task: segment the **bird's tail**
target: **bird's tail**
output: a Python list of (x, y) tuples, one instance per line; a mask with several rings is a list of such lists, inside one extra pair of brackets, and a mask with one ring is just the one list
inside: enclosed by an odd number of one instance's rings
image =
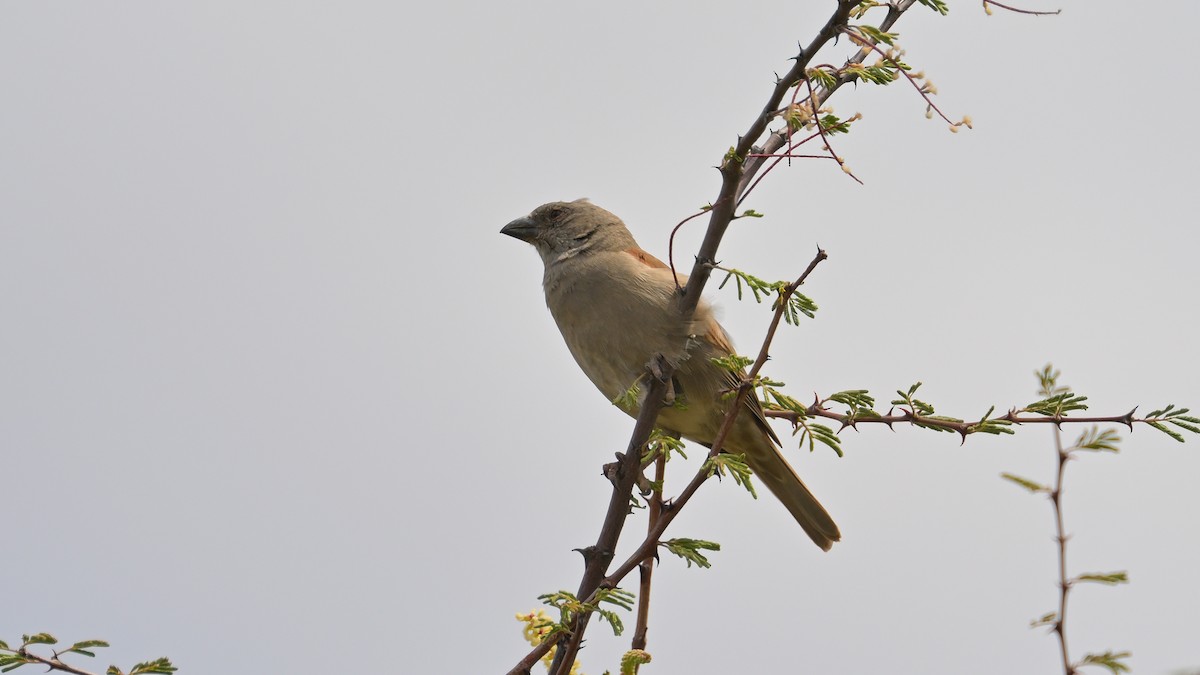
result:
[(764, 435), (759, 442), (753, 442), (735, 450), (746, 452), (747, 461), (750, 467), (766, 486), (787, 509), (808, 535), (821, 548), (827, 552), (841, 538), (840, 531), (829, 514), (804, 484), (776, 447)]

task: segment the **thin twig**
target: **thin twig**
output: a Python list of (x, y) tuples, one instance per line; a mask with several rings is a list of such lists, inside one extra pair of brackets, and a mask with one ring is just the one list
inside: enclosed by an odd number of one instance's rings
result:
[(1166, 417), (1141, 418), (1134, 416), (1133, 411), (1121, 415), (1078, 417), (1071, 417), (1060, 415), (1022, 415), (1015, 409), (999, 417), (987, 418), (972, 422), (941, 417), (924, 416), (907, 409), (885, 415), (839, 413), (824, 408), (830, 399), (819, 399), (804, 409), (804, 413), (788, 410), (764, 410), (766, 417), (786, 419), (795, 424), (805, 417), (821, 417), (842, 422), (842, 428), (856, 428), (860, 424), (881, 424), (891, 427), (895, 424), (904, 424), (941, 429), (958, 433), (963, 437), (979, 432), (985, 421), (1002, 421), (1017, 425), (1028, 424), (1052, 424), (1056, 425), (1086, 423), (1108, 423), (1123, 424), (1132, 430), (1135, 424), (1161, 424), (1171, 421)]
[(988, 5), (994, 5), (1003, 9), (1016, 13), (1039, 16), (1052, 15), (1057, 15), (1061, 13), (1062, 9), (1051, 11), (1042, 11), (1026, 10), (1017, 8), (1000, 3), (993, 0), (982, 0), (983, 9), (989, 13)]
[(60, 660), (57, 656), (48, 658), (41, 656), (23, 647), (14, 652), (19, 656), (42, 665), (46, 666), (48, 670), (55, 670), (74, 674), (75, 675), (95, 675), (90, 671), (86, 671), (75, 667)]
[[(631, 649), (646, 650), (650, 602), (650, 594), (655, 556), (651, 554), (640, 563), (640, 583), (636, 626), (631, 644)], [(661, 515), (663, 506), (662, 488), (667, 457), (665, 452), (659, 452), (655, 460), (655, 487), (650, 498), (648, 518), (648, 538)]]
[(1071, 583), (1067, 576), (1066, 553), (1066, 543), (1068, 538), (1065, 532), (1062, 501), (1063, 482), (1066, 464), (1070, 459), (1070, 449), (1064, 449), (1060, 429), (1056, 427), (1054, 431), (1054, 439), (1057, 452), (1057, 465), (1055, 486), (1050, 495), (1055, 518), (1059, 579), (1059, 607), (1056, 619), (1053, 625), (1053, 632), (1057, 633), (1065, 675), (1076, 675), (1076, 670), (1069, 659), (1067, 641), (1065, 633), (1065, 624), (1067, 604)]

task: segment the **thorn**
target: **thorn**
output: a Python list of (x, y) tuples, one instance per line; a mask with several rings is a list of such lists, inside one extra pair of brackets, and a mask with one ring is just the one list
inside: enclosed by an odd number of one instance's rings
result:
[(1122, 418), (1119, 421), (1127, 425), (1131, 432), (1133, 431), (1133, 426), (1134, 416), (1138, 407), (1136, 406), (1130, 411)]

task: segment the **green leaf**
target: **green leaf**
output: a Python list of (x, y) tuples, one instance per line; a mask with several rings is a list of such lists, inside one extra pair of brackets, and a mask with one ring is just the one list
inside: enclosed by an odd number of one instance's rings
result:
[(610, 625), (615, 635), (620, 636), (623, 632), (623, 623), (616, 612), (601, 607), (600, 603), (609, 603), (626, 610), (631, 610), (633, 606), (634, 594), (619, 588), (601, 589), (596, 591), (596, 602), (587, 605)]
[(1000, 474), (1000, 477), (1018, 485), (1026, 489), (1032, 493), (1048, 493), (1052, 490), (1048, 487), (1028, 479), (1006, 472)]
[(820, 67), (811, 68), (806, 71), (806, 75), (811, 82), (828, 89), (832, 88), (836, 85), (838, 77), (828, 69)]
[(76, 653), (90, 657), (94, 657), (95, 653), (89, 650), (96, 647), (110, 647), (108, 642), (101, 640), (84, 640), (76, 643), (60, 653)]
[(628, 389), (614, 397), (611, 402), (615, 405), (629, 411), (637, 410), (641, 392), (640, 383), (641, 381), (639, 377)]
[(1092, 573), (1082, 574), (1074, 577), (1074, 581), (1085, 582), (1091, 582), (1109, 585), (1116, 585), (1125, 583), (1129, 583), (1128, 573), (1124, 571), (1108, 573)]
[(1021, 409), (1023, 411), (1055, 418), (1064, 417), (1066, 413), (1089, 408), (1083, 402), (1087, 400), (1087, 396), (1080, 396), (1066, 390), (1030, 404)]
[(1113, 429), (1099, 430), (1098, 426), (1094, 426), (1082, 433), (1075, 442), (1074, 449), (1080, 450), (1116, 452), (1120, 451), (1117, 445), (1121, 439), (1119, 433)]
[(643, 462), (649, 461), (651, 457), (654, 457), (660, 454), (664, 455), (669, 462), (672, 453), (677, 453), (686, 460), (687, 456), (683, 450), (685, 445), (683, 441), (673, 435), (664, 432), (661, 428), (655, 427), (652, 431), (646, 446), (647, 450), (646, 456), (643, 457)]
[(898, 33), (893, 33), (885, 32), (876, 27), (868, 25), (859, 25), (854, 27), (861, 34), (875, 42), (886, 44), (890, 46), (894, 46)]
[(689, 569), (694, 562), (699, 568), (710, 568), (711, 564), (701, 550), (720, 551), (720, 543), (688, 538), (676, 538), (660, 542), (661, 546), (665, 547), (669, 552), (685, 560)]
[(1185, 438), (1181, 435), (1160, 422), (1154, 421), (1147, 421), (1148, 425), (1170, 436), (1179, 442), (1185, 442)]
[(1030, 622), (1030, 627), (1032, 628), (1047, 625), (1051, 625), (1057, 621), (1057, 612), (1049, 612)]
[(873, 410), (875, 403), (875, 399), (869, 394), (869, 390), (849, 390), (838, 392), (827, 398), (830, 400), (845, 405), (849, 408), (851, 412), (857, 412), (863, 409)]
[(153, 661), (145, 662), (137, 664), (131, 669), (129, 675), (168, 675), (179, 670), (167, 658), (162, 657)]
[(57, 639), (47, 633), (39, 633), (31, 635), (23, 635), (22, 637), (24, 645), (41, 644), (57, 644)]
[(1131, 652), (1127, 651), (1123, 652), (1115, 653), (1111, 651), (1107, 651), (1101, 654), (1088, 654), (1077, 664), (1081, 666), (1091, 665), (1095, 665), (1103, 667), (1107, 669), (1114, 675), (1118, 675), (1124, 672), (1130, 672), (1130, 667), (1122, 661), (1131, 657)]
[(1065, 392), (1067, 388), (1058, 387), (1057, 381), (1061, 373), (1053, 368), (1052, 364), (1048, 364), (1039, 371), (1035, 372), (1035, 376), (1039, 379), (1039, 395), (1047, 398)]
[(744, 454), (735, 454), (722, 452), (706, 461), (708, 475), (716, 475), (720, 478), (725, 476), (727, 471), (737, 485), (743, 486), (757, 500), (757, 494), (751, 480), (752, 472), (746, 463)]
[(948, 14), (949, 8), (947, 4), (942, 0), (917, 0), (923, 5), (932, 9), (942, 15)]
[(710, 358), (710, 362), (736, 374), (741, 374), (746, 367), (754, 363), (754, 359), (736, 354), (732, 354), (727, 356)]

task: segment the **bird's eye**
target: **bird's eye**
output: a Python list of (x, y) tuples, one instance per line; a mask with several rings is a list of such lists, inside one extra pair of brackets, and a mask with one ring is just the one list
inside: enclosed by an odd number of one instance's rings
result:
[(564, 209), (560, 207), (553, 207), (548, 211), (547, 216), (549, 220), (555, 221), (559, 220), (564, 212)]

